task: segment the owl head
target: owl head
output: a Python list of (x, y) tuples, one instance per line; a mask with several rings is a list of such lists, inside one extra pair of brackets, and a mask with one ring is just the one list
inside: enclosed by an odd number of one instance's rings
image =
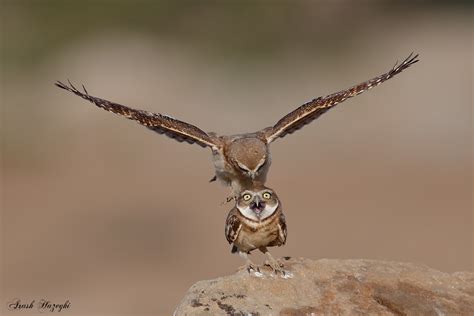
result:
[(276, 194), (272, 189), (265, 187), (260, 187), (251, 189), (243, 190), (238, 197), (236, 202), (236, 206), (240, 213), (244, 216), (252, 220), (260, 221), (272, 215), (277, 209), (280, 204), (280, 202)]
[(267, 145), (260, 139), (253, 137), (243, 137), (232, 142), (227, 149), (228, 160), (234, 169), (248, 177), (254, 179), (261, 173), (263, 169), (269, 165), (269, 154)]

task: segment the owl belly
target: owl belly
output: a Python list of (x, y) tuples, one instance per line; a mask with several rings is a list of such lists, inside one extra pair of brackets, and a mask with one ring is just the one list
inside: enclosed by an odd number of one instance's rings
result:
[(260, 227), (256, 226), (255, 228), (248, 226), (244, 226), (241, 231), (234, 244), (238, 247), (240, 251), (246, 252), (251, 251), (258, 248), (267, 246), (276, 239), (278, 238), (278, 226), (272, 223), (267, 224), (256, 224), (262, 226)]

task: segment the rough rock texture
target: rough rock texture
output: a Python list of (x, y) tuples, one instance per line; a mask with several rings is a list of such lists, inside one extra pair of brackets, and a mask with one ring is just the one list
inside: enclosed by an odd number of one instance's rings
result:
[(450, 274), (437, 271), (422, 265), (405, 263), (364, 260), (312, 260), (300, 258), (283, 260), (286, 268), (294, 276), (286, 279), (279, 276), (275, 277), (266, 269), (261, 269), (263, 277), (251, 275), (245, 270), (238, 271), (236, 274), (212, 280), (198, 282), (191, 287), (176, 310), (174, 315), (368, 315), (474, 315), (474, 272), (461, 272)]

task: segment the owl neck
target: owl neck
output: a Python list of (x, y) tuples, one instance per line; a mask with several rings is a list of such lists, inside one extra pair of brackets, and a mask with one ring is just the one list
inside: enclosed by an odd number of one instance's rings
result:
[(237, 206), (237, 208), (241, 215), (250, 220), (259, 222), (264, 220), (268, 218), (275, 213), (278, 208), (279, 204), (279, 202), (278, 202), (273, 206), (268, 206), (262, 211), (260, 216), (258, 218), (254, 211), (248, 206), (244, 207)]

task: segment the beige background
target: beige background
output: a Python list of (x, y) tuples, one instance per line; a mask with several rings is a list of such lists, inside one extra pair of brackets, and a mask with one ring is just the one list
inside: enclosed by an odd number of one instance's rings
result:
[(8, 315), (6, 303), (16, 297), (26, 300), (46, 298), (55, 302), (72, 301), (66, 315), (169, 315), (189, 287), (196, 281), (232, 273), (244, 262), (231, 253), (223, 234), (225, 217), (231, 205), (220, 206), (229, 189), (207, 182), (213, 173), (209, 150), (176, 142), (102, 110), (53, 86), (53, 81), (69, 79), (78, 84), (84, 83), (91, 94), (143, 109), (167, 114), (195, 124), (205, 130), (225, 134), (253, 131), (273, 124), (283, 115), (312, 98), (337, 91), (380, 74), (413, 51), (420, 53), (420, 62), (393, 79), (367, 93), (347, 101), (302, 130), (272, 144), (273, 162), (268, 181), (282, 199), (289, 229), (287, 246), (273, 250), (274, 255), (316, 258), (362, 258), (417, 262), (448, 272), (473, 269), (472, 134), (472, 8), (465, 4), (424, 6), (403, 4), (396, 6), (383, 2), (302, 2), (292, 5), (288, 2), (219, 5), (211, 2), (199, 5), (170, 3), (90, 1), (72, 6), (72, 2), (2, 1), (2, 226), (2, 310)]

